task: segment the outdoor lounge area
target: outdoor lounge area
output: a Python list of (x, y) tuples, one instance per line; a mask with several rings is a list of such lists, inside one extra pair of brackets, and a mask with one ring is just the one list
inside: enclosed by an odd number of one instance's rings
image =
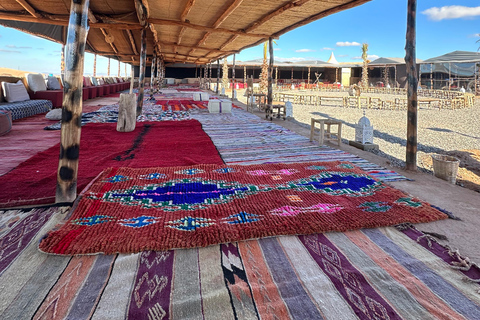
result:
[[(338, 102), (327, 94), (307, 105), (316, 109), (302, 114), (312, 125), (301, 124), (298, 110), (306, 109), (305, 97), (288, 104), (289, 97), (273, 91), (271, 66), (256, 108), (245, 96), (228, 88), (228, 65), (221, 79), (207, 76), (211, 63), (266, 40), (273, 66), (273, 40), (293, 29), (329, 15), (361, 5), (367, 0), (305, 1), (206, 1), (90, 0), (47, 2), (41, 0), (4, 0), (0, 23), (65, 44), (65, 64), (61, 104), (56, 118), (46, 117), (48, 109), (7, 122), (12, 126), (0, 136), (0, 319), (353, 319), (480, 319), (480, 247), (478, 243), (478, 193), (411, 168), (416, 155), (416, 131), (407, 128), (406, 168), (396, 167), (383, 157), (346, 145), (353, 123), (327, 116), (327, 104)], [(132, 64), (132, 82), (88, 78), (83, 69), (84, 50)], [(167, 65), (186, 62), (204, 66), (197, 81), (170, 74)], [(403, 114), (414, 114), (410, 89)], [(361, 107), (335, 105), (352, 114)]]

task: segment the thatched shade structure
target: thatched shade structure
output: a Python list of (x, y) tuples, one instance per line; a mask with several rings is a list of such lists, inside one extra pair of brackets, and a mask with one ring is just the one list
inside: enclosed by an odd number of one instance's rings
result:
[[(176, 62), (185, 62), (199, 64), (208, 63), (264, 42), (270, 37), (276, 38), (291, 30), (334, 13), (360, 5), (371, 0), (345, 0), (327, 1), (305, 0), (285, 0), (262, 2), (254, 0), (167, 0), (161, 1), (143, 0), (91, 0), (89, 7), (89, 30), (85, 51), (105, 56), (114, 57), (122, 62), (131, 63), (138, 66), (141, 40), (140, 29), (147, 26), (147, 55), (150, 61), (156, 48), (158, 53), (163, 55), (165, 63)], [(47, 1), (43, 0), (2, 0), (0, 6), (0, 25), (17, 29), (64, 44), (66, 40), (66, 32), (70, 9), (70, 0)], [(138, 15), (139, 1), (146, 8), (146, 12)], [(142, 23), (141, 18), (147, 19)]]

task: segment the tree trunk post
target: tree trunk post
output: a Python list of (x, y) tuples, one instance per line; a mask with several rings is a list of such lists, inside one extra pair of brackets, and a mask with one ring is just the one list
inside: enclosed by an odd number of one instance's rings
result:
[(62, 119), (59, 163), (57, 172), (56, 203), (69, 202), (73, 202), (77, 195), (77, 183), (81, 128), (84, 57), (85, 44), (88, 32), (88, 14), (89, 0), (72, 0), (71, 5), (67, 39), (66, 46), (66, 55), (63, 104), (62, 109)]
[(140, 58), (139, 89), (139, 93), (137, 99), (137, 113), (136, 111), (137, 118), (142, 113), (144, 94), (145, 77), (146, 61), (146, 30), (144, 27), (141, 32), (141, 51)]
[(417, 154), (417, 93), (418, 83), (416, 63), (416, 6), (416, 0), (408, 0), (407, 32), (406, 35), (406, 54), (405, 58), (407, 73), (407, 77), (408, 87), (407, 91), (408, 107), (407, 137), (406, 156), (406, 169), (408, 170), (417, 171), (417, 166), (416, 162)]
[(97, 55), (95, 52), (94, 56), (94, 60), (93, 71), (93, 76), (96, 77), (96, 71), (97, 59)]
[(150, 87), (150, 92), (153, 93), (153, 89), (155, 81), (155, 72), (154, 74), (156, 64), (156, 60), (157, 58), (156, 53), (155, 53), (152, 60), (151, 67)]
[(269, 58), (268, 79), (268, 87), (267, 94), (268, 92), (267, 100), (267, 104), (272, 104), (273, 100), (273, 93), (272, 82), (274, 59), (273, 41), (271, 37), (269, 39)]
[(220, 73), (220, 63), (218, 59), (217, 62), (217, 78), (216, 93), (217, 95), (219, 92), (219, 85), (220, 77), (219, 79)]
[(133, 93), (134, 81), (134, 66), (132, 63), (131, 68), (131, 72), (130, 77), (131, 75), (130, 85), (130, 89), (129, 93), (131, 94)]
[(236, 56), (237, 55), (233, 54), (233, 58), (232, 75), (232, 99), (233, 101), (236, 97), (235, 96), (235, 70)]

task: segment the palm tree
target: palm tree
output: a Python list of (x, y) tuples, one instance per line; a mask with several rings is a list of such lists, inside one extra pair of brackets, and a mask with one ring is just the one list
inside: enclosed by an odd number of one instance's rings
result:
[(222, 71), (222, 86), (224, 89), (224, 91), (222, 90), (225, 93), (228, 87), (228, 81), (229, 83), (228, 76), (228, 65), (227, 58), (225, 58), (224, 61)]
[(368, 54), (367, 56), (368, 48), (368, 44), (364, 43), (362, 45), (362, 60), (363, 58), (362, 73), (361, 84), (362, 88), (367, 89), (368, 87), (368, 66), (369, 60), (367, 60)]
[(260, 77), (260, 89), (261, 93), (267, 94), (268, 88), (268, 73), (267, 54), (268, 46), (268, 42), (267, 40), (264, 44), (264, 55), (261, 72)]

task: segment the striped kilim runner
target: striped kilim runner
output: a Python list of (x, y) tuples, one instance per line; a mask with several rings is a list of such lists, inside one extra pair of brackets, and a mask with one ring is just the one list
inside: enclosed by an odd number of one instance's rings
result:
[(48, 255), (39, 252), (37, 246), (43, 234), (59, 222), (66, 208), (33, 209), (4, 211), (0, 216), (2, 253), (0, 260), (0, 319), (7, 319), (259, 319), (432, 319), (480, 319), (480, 284), (465, 279), (480, 279), (480, 271), (475, 266), (466, 271), (451, 268), (451, 264), (460, 262), (444, 248), (434, 242), (428, 243), (423, 234), (412, 228), (397, 229), (392, 227), (360, 230), (348, 232), (276, 237), (217, 245), (208, 247), (168, 251), (147, 251), (135, 254), (102, 255), (69, 257)]
[(245, 165), (267, 163), (285, 163), (319, 161), (350, 161), (372, 176), (383, 181), (392, 181), (407, 180), (404, 176), (380, 166), (369, 162), (355, 155), (326, 146), (319, 146), (309, 141), (309, 139), (274, 123), (266, 121), (252, 114), (242, 110), (233, 110), (231, 114), (210, 114), (200, 113), (192, 114), (192, 118), (199, 120), (202, 124), (205, 131), (211, 138), (222, 157), (225, 163)]

